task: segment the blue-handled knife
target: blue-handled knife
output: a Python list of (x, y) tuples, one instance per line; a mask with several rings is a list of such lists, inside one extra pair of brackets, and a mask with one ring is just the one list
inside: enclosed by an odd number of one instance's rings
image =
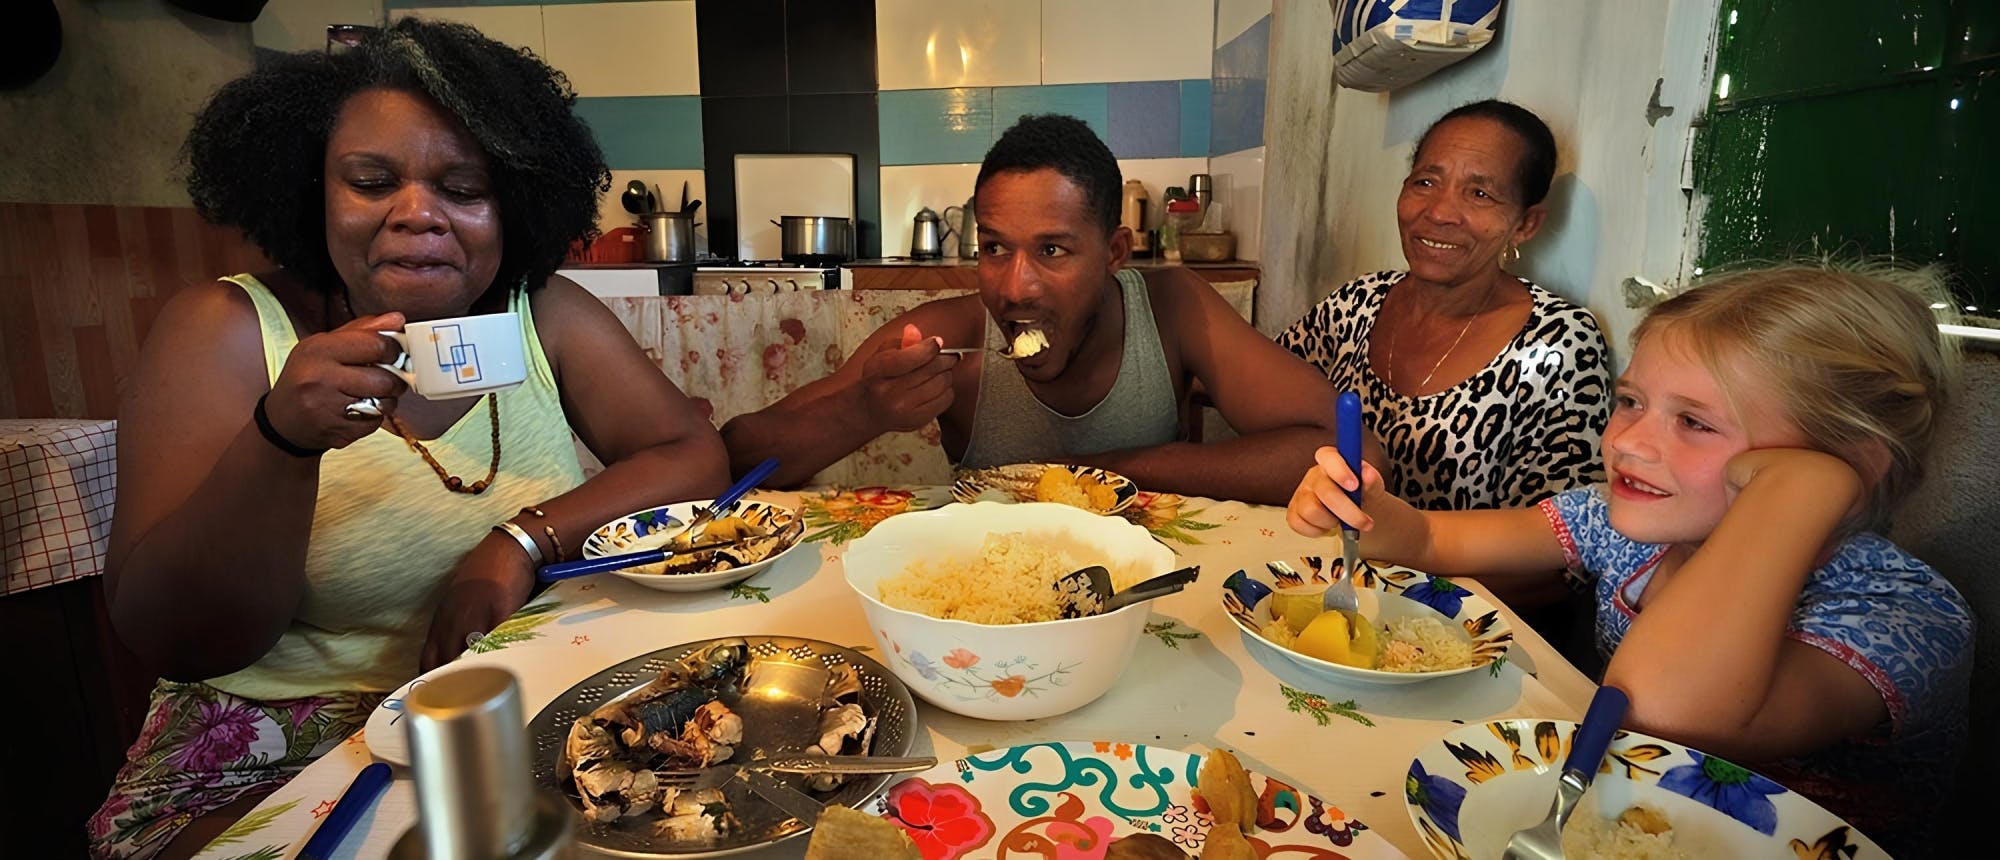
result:
[(323, 860), (332, 856), (358, 819), (386, 789), (391, 780), (391, 768), (387, 763), (375, 762), (364, 767), (338, 800), (297, 855), (298, 860)]
[(537, 580), (543, 583), (551, 583), (570, 578), (631, 568), (660, 562), (672, 557), (736, 546), (757, 538), (740, 538), (734, 540), (715, 542), (677, 549), (660, 548), (572, 561), (543, 566), (537, 573)]

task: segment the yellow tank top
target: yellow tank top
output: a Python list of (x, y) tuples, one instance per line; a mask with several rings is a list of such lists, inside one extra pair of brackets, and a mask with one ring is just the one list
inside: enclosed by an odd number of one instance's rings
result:
[[(536, 333), (526, 290), (515, 289), (508, 306), (520, 315), (529, 368), (525, 383), (500, 395), (502, 462), (490, 488), (478, 496), (449, 492), (431, 467), (388, 427), (322, 457), (316, 505), (306, 560), (307, 590), (291, 625), (271, 650), (248, 668), (207, 682), (219, 690), (254, 699), (283, 699), (339, 691), (390, 691), (417, 674), (419, 656), (435, 609), (455, 565), (497, 523), (581, 483), (582, 473), (554, 379)], [(489, 408), (484, 399), (436, 440), (423, 443), (449, 472), (471, 481), (483, 476), (492, 453)], [(258, 313), (269, 379), (274, 383), (297, 339), (285, 310), (266, 287), (249, 274), (225, 278), (249, 294)]]

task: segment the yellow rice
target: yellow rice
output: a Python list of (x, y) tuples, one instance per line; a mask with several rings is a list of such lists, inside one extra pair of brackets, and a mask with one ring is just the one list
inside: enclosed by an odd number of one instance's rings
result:
[[(999, 625), (1057, 620), (1060, 610), (1053, 582), (1060, 576), (1102, 559), (1079, 559), (1057, 546), (1065, 542), (1060, 535), (1041, 535), (1015, 532), (986, 535), (977, 558), (956, 557), (935, 561), (921, 560), (879, 583), (879, 596), (885, 605), (938, 618)], [(1124, 587), (1123, 577), (1114, 569), (1114, 586)]]

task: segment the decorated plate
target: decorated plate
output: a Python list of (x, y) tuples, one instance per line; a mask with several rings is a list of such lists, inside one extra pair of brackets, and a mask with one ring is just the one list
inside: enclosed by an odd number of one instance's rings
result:
[(417, 688), (441, 677), (479, 663), (464, 658), (438, 667), (408, 682), (385, 697), (370, 713), (364, 728), (364, 741), (374, 757), (398, 766), (408, 767), (410, 763), (406, 723), (403, 707), (404, 700)]
[[(1671, 828), (1673, 847), (1687, 857), (1766, 857), (1886, 860), (1887, 854), (1857, 830), (1809, 800), (1754, 772), (1675, 743), (1624, 730), (1613, 736), (1604, 765), (1574, 813), (1611, 820), (1636, 803), (1663, 814)], [(1547, 813), (1576, 725), (1569, 721), (1516, 719), (1464, 726), (1422, 748), (1408, 771), (1404, 793), (1409, 812), (1425, 844), (1440, 858), (1499, 858), (1514, 831), (1537, 824)]]
[[(701, 552), (695, 572), (659, 572), (662, 564), (612, 572), (616, 575), (646, 587), (669, 592), (702, 591), (734, 585), (756, 575), (799, 544), (804, 524), (795, 510), (773, 503), (744, 499), (735, 503), (723, 517), (735, 516), (776, 535), (776, 541), (764, 548), (762, 557), (744, 564), (721, 556), (731, 550)], [(697, 510), (710, 503), (704, 499), (673, 504), (632, 513), (602, 525), (584, 540), (581, 551), (584, 558), (595, 558), (656, 548), (682, 531)]]
[(1338, 574), (1340, 558), (1310, 556), (1297, 559), (1297, 566), (1287, 561), (1268, 562), (1261, 570), (1239, 570), (1223, 581), (1223, 605), (1253, 650), (1265, 650), (1292, 662), (1312, 676), (1338, 683), (1408, 684), (1463, 674), (1489, 666), (1506, 652), (1513, 639), (1512, 629), (1496, 607), (1444, 577), (1435, 577), (1403, 567), (1362, 560), (1356, 582), (1359, 611), (1377, 625), (1415, 617), (1433, 617), (1443, 622), (1448, 632), (1462, 632), (1470, 644), (1475, 662), (1458, 668), (1426, 672), (1398, 672), (1358, 668), (1311, 657), (1267, 639), (1260, 631), (1274, 619), (1272, 594), (1282, 591), (1322, 591)]
[[(1205, 807), (1191, 798), (1203, 758), (1169, 748), (1112, 742), (1035, 744), (968, 756), (899, 782), (867, 809), (904, 826), (927, 860), (1005, 857), (1102, 857), (1108, 844), (1126, 836), (1146, 833), (1170, 840), (1191, 857), (1199, 855), (1212, 823)], [(1309, 858), (1392, 858), (1404, 856), (1380, 835), (1331, 804), (1284, 783), (1252, 772), (1249, 779), (1259, 798), (1259, 831), (1248, 838), (1258, 857)]]
[[(721, 787), (740, 826), (713, 839), (681, 841), (651, 833), (658, 812), (629, 817), (610, 824), (583, 821), (579, 801), (560, 772), (566, 740), (574, 722), (609, 701), (646, 684), (670, 664), (687, 655), (701, 652), (725, 640), (709, 639), (658, 650), (612, 665), (573, 686), (541, 710), (528, 724), (535, 785), (562, 793), (579, 813), (575, 826), (578, 844), (596, 853), (625, 857), (697, 857), (733, 854), (790, 839), (811, 828), (750, 793), (739, 781)], [(870, 754), (893, 756), (907, 755), (919, 729), (911, 694), (888, 670), (870, 658), (848, 648), (816, 640), (787, 637), (751, 636), (737, 638), (749, 645), (750, 665), (769, 660), (854, 666), (860, 678), (862, 711), (876, 720)], [(861, 808), (878, 795), (889, 780), (889, 775), (857, 776), (831, 792), (813, 794), (823, 802)], [(735, 754), (725, 764), (753, 759), (759, 750), (769, 754), (791, 751), (774, 747), (755, 725), (746, 724)], [(722, 697), (725, 704), (735, 705), (732, 694)]]
[(1136, 498), (1138, 489), (1129, 478), (1099, 468), (1056, 464), (1014, 464), (958, 472), (952, 487), (952, 495), (956, 501), (969, 504), (981, 500), (1009, 502), (1063, 502), (1098, 514), (1115, 514), (1130, 506)]

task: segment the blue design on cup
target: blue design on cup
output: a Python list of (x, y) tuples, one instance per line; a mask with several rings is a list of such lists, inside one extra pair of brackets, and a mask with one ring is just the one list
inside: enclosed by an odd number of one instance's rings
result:
[(432, 338), (436, 352), (435, 357), (440, 370), (446, 372), (458, 385), (482, 382), (483, 374), (479, 367), (476, 344), (465, 343), (461, 325), (438, 325), (433, 329)]

